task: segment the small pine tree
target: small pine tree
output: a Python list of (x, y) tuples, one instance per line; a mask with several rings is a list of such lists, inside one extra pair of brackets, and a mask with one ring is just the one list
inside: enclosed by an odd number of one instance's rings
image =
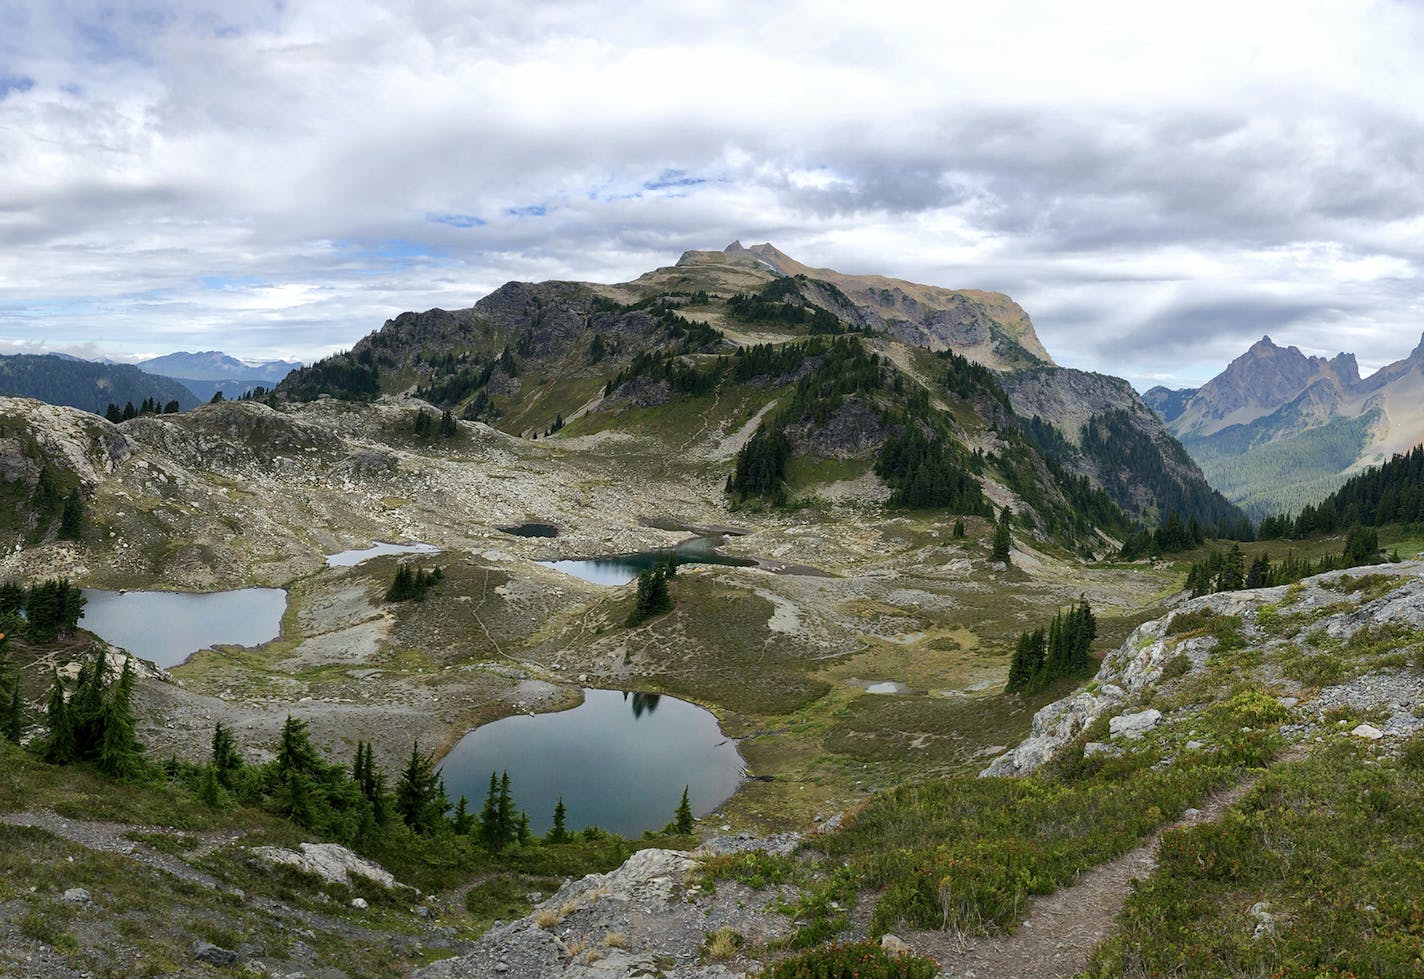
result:
[(115, 403), (109, 403), (105, 413), (105, 417), (109, 422), (117, 424), (123, 420), (122, 410)]
[(14, 744), (19, 744), (22, 721), (21, 716), (22, 707), (19, 676), (4, 652), (5, 637), (0, 634), (0, 736)]
[(558, 844), (567, 842), (569, 838), (566, 826), (567, 809), (560, 796), (553, 811), (553, 824), (545, 838), (547, 843)]
[(689, 787), (685, 786), (680, 802), (675, 812), (673, 826), (676, 832), (685, 835), (693, 832), (694, 822), (689, 800)]
[(78, 487), (74, 487), (66, 497), (62, 508), (61, 521), (59, 532), (59, 538), (63, 540), (80, 540), (83, 536), (84, 503)]
[(965, 539), (967, 534), (964, 518), (960, 517), (955, 520), (953, 527), (953, 535), (955, 539), (961, 540)]
[(1011, 556), (1012, 538), (1010, 524), (1011, 512), (1006, 505), (1002, 511), (993, 538), (991, 558), (1008, 566), (1011, 562)]
[(439, 424), (439, 434), (441, 438), (447, 440), (455, 437), (458, 433), (458, 426), (450, 410), (447, 409), (442, 413)]
[(230, 730), (221, 722), (216, 722), (211, 742), (211, 768), (218, 783), (225, 789), (232, 790), (235, 775), (242, 766), (243, 761), (237, 749), (235, 740)]

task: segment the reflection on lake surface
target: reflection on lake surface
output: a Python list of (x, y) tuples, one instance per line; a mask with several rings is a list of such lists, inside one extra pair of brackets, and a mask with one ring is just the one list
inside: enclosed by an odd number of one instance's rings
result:
[(665, 695), (588, 689), (582, 706), (559, 713), (503, 718), (468, 733), (441, 763), (451, 801), (465, 795), (473, 812), (483, 804), (491, 771), (509, 772), (515, 804), (528, 812), (534, 833), (541, 834), (551, 828), (553, 807), (561, 796), (568, 809), (568, 828), (596, 825), (631, 837), (666, 825), (672, 818), (685, 785), (694, 814), (702, 815), (724, 801), (738, 788), (744, 766), (734, 744), (723, 735), (713, 714), (700, 707)]
[(276, 638), (280, 633), (282, 617), (288, 604), (285, 590), (254, 588), (206, 594), (170, 592), (117, 592), (84, 588), (87, 603), (80, 624), (109, 642), (164, 667), (179, 665), (196, 651), (218, 644), (256, 646)]
[(331, 567), (350, 567), (377, 556), (397, 554), (428, 554), (439, 553), (439, 548), (425, 543), (401, 544), (378, 542), (367, 548), (349, 550), (330, 555), (326, 559), (326, 566)]
[(554, 525), (546, 523), (528, 522), (511, 526), (503, 526), (498, 528), (501, 532), (523, 538), (554, 538), (559, 536), (559, 529)]
[(615, 586), (629, 583), (644, 571), (671, 557), (675, 564), (708, 564), (739, 567), (755, 566), (756, 562), (749, 559), (730, 557), (717, 553), (715, 548), (721, 538), (695, 538), (670, 549), (654, 550), (587, 559), (573, 559), (537, 562), (559, 571), (570, 574), (595, 584)]

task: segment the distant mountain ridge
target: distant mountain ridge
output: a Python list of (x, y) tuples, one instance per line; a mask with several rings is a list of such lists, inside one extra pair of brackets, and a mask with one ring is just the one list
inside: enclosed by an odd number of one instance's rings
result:
[(122, 408), (127, 402), (139, 406), (145, 399), (154, 398), (161, 406), (175, 400), (183, 410), (195, 407), (199, 400), (193, 392), (173, 378), (146, 373), (131, 365), (103, 364), (52, 354), (0, 356), (0, 395), (32, 398), (52, 404), (66, 406), (100, 414), (112, 403)]
[(302, 366), (301, 362), (291, 362), (279, 360), (256, 362), (245, 361), (216, 350), (198, 352), (181, 351), (150, 358), (137, 362), (136, 366), (144, 372), (172, 377), (209, 381), (221, 381), (242, 379), (273, 384), (283, 379), (292, 371)]
[(1343, 352), (1332, 358), (1306, 355), (1294, 346), (1279, 347), (1267, 335), (1234, 360), (1222, 373), (1194, 392), (1155, 388), (1144, 396), (1218, 489), (1254, 516), (1293, 510), (1324, 497), (1365, 465), (1382, 462), (1424, 441), (1424, 340), (1406, 357), (1361, 379), (1355, 355)]

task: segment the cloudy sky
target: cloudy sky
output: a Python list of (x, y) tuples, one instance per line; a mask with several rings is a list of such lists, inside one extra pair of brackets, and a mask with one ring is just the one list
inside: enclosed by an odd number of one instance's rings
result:
[(507, 279), (623, 280), (674, 260), (683, 249), (768, 240), (807, 264), (1011, 293), (1030, 312), (1046, 345), (1061, 363), (1124, 375), (1139, 385), (1200, 383), (1264, 333), (1314, 354), (1354, 350), (1366, 370), (1407, 355), (1424, 329), (1424, 5), (1406, 0), (938, 3), (727, 0), (509, 3), (498, 0), (172, 0), (0, 0), (0, 351), (51, 349), (121, 356), (215, 347), (245, 356), (307, 359), (348, 346), (399, 310), (466, 306)]

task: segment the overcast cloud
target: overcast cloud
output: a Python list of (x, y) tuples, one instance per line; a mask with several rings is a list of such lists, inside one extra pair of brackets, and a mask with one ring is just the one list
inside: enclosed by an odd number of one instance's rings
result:
[(215, 347), (253, 358), (312, 358), (347, 346), (401, 310), (466, 306), (508, 279), (626, 280), (692, 249), (768, 240), (808, 264), (1009, 293), (1029, 311), (1046, 346), (1061, 363), (1123, 375), (1140, 386), (1197, 384), (1264, 334), (1316, 354), (1355, 351), (1365, 372), (1408, 354), (1424, 329), (1424, 4), (1344, 0), (1160, 3), (647, 2), (518, 3), (397, 0), (179, 2), (0, 0), (0, 351), (44, 349), (121, 356)]

